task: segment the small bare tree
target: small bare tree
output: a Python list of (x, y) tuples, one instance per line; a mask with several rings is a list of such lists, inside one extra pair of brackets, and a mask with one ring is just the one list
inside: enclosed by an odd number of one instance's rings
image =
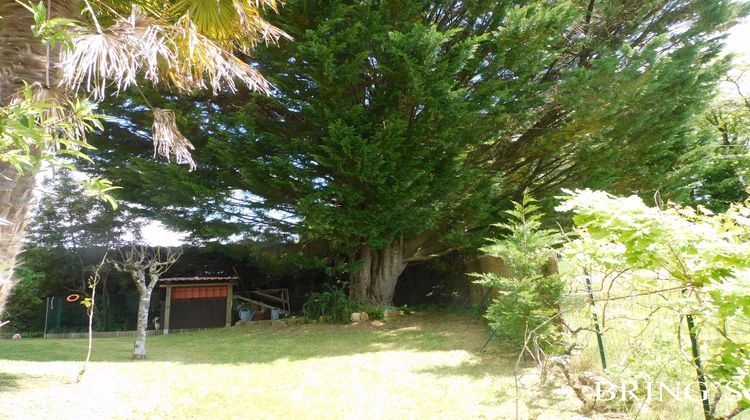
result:
[(93, 272), (89, 278), (88, 287), (91, 290), (90, 297), (85, 298), (81, 303), (85, 306), (88, 318), (88, 343), (87, 354), (83, 365), (77, 377), (76, 382), (80, 382), (85, 373), (90, 360), (93, 342), (93, 325), (96, 300), (96, 290), (101, 278), (100, 273), (106, 262), (107, 255), (106, 251), (100, 263), (93, 269)]
[(164, 252), (160, 247), (152, 248), (141, 246), (132, 245), (127, 251), (120, 250), (120, 260), (113, 261), (114, 267), (120, 271), (129, 273), (133, 279), (140, 295), (137, 324), (137, 330), (133, 356), (134, 359), (146, 359), (146, 339), (148, 323), (148, 315), (152, 292), (161, 276), (176, 262), (181, 255), (181, 251), (176, 252), (168, 248)]

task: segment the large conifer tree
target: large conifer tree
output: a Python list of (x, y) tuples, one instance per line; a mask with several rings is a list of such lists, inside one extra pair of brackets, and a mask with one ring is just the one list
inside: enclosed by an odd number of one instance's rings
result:
[[(257, 231), (258, 223), (275, 230), (291, 230), (304, 241), (323, 239), (351, 261), (351, 297), (377, 303), (390, 303), (398, 277), (407, 264), (440, 255), (460, 245), (464, 237), (494, 220), (499, 204), (527, 189), (539, 197), (569, 185), (605, 188), (618, 192), (652, 192), (671, 170), (691, 134), (691, 123), (703, 110), (728, 62), (719, 58), (721, 35), (744, 11), (730, 1), (605, 0), (551, 1), (315, 1), (291, 0), (274, 23), (296, 39), (277, 48), (261, 49), (252, 60), (277, 88), (271, 97), (249, 94), (242, 100), (231, 98), (170, 104), (182, 109), (181, 124), (192, 133), (200, 156), (195, 173), (136, 158), (118, 161), (109, 175), (121, 181), (135, 200), (159, 209), (164, 219), (208, 238)], [(123, 139), (123, 149), (139, 148), (137, 107), (114, 109), (127, 123), (109, 127), (103, 136)]]

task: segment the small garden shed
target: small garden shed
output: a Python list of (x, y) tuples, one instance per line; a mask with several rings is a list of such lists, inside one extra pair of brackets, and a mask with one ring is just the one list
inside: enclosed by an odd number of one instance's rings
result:
[(238, 277), (173, 277), (160, 279), (160, 288), (165, 289), (164, 299), (161, 303), (160, 316), (164, 334), (168, 334), (170, 329), (184, 329), (207, 328), (230, 326), (232, 322), (232, 307), (234, 286), (238, 283)]

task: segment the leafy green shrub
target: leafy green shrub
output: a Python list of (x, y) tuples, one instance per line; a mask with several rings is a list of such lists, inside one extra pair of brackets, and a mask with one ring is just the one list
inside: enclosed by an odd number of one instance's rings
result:
[[(701, 362), (700, 371), (710, 383), (745, 391), (728, 399), (735, 406), (726, 418), (733, 417), (750, 406), (750, 344), (747, 327), (750, 321), (750, 201), (732, 204), (726, 212), (717, 214), (699, 206), (695, 208), (672, 205), (649, 207), (638, 196), (618, 197), (601, 191), (581, 190), (565, 191), (567, 195), (557, 211), (572, 211), (578, 239), (565, 244), (563, 254), (571, 268), (571, 279), (595, 273), (610, 284), (598, 297), (599, 301), (617, 298), (628, 311), (627, 323), (636, 318), (630, 308), (638, 306), (647, 315), (648, 324), (638, 332), (638, 337), (645, 337), (646, 327), (653, 330), (669, 328), (652, 317), (657, 310), (670, 319), (680, 319), (674, 331), (677, 338), (687, 333), (697, 344), (691, 350), (695, 352), (697, 360), (689, 359), (692, 363)], [(672, 343), (650, 342), (642, 338), (633, 343), (626, 353), (646, 361), (636, 364), (629, 363), (613, 369), (635, 378), (644, 371), (674, 373), (680, 380), (696, 377), (693, 370), (686, 370), (675, 355), (683, 345), (680, 339)], [(711, 387), (703, 394), (709, 403)], [(640, 300), (649, 295), (655, 300)], [(621, 292), (610, 293), (613, 287)], [(617, 322), (610, 316), (610, 325)], [(722, 396), (717, 392), (714, 401)]]
[(10, 320), (10, 324), (6, 328), (14, 333), (20, 332), (27, 336), (31, 333), (38, 333), (42, 332), (44, 328), (45, 306), (45, 300), (41, 296), (40, 287), (44, 280), (44, 275), (31, 270), (23, 266), (16, 267), (15, 273), (20, 279), (19, 283), (15, 286), (11, 295), (5, 308), (5, 314), (0, 319)]
[(492, 239), (489, 246), (482, 248), (486, 253), (501, 258), (505, 263), (510, 274), (506, 276), (496, 273), (473, 274), (478, 278), (477, 283), (499, 290), (499, 295), (489, 306), (485, 315), (496, 334), (517, 347), (523, 346), (527, 332), (533, 331), (538, 344), (545, 347), (554, 347), (560, 338), (556, 327), (558, 324), (549, 320), (555, 316), (564, 287), (563, 281), (555, 274), (548, 273), (546, 266), (553, 253), (552, 247), (562, 242), (560, 235), (553, 230), (541, 229), (541, 216), (531, 196), (525, 194), (521, 203), (513, 202), (514, 208), (505, 212), (509, 215), (508, 223), (496, 225), (510, 232), (502, 239)]
[(497, 335), (517, 347), (521, 347), (524, 343), (526, 332), (536, 330), (535, 335), (541, 339), (540, 343), (547, 347), (553, 346), (557, 343), (556, 322), (546, 322), (557, 314), (557, 305), (564, 288), (564, 282), (557, 276), (534, 276), (517, 279), (503, 278), (495, 274), (485, 274), (481, 276), (482, 281), (495, 287), (500, 291), (500, 296), (490, 304), (485, 315), (492, 329), (496, 331)]
[(338, 288), (326, 285), (324, 291), (320, 292), (312, 293), (303, 306), (303, 316), (305, 320), (320, 320), (324, 322), (340, 324), (349, 323), (351, 319), (351, 314), (353, 311), (353, 305), (344, 291), (344, 287)]

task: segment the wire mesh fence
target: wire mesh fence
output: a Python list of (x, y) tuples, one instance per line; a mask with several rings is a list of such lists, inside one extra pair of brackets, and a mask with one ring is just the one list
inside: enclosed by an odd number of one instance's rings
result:
[[(97, 299), (94, 310), (94, 331), (100, 332), (123, 331), (132, 331), (136, 329), (138, 307), (140, 296), (136, 292), (114, 295), (106, 294)], [(44, 334), (79, 333), (88, 331), (88, 318), (85, 307), (80, 299), (72, 302), (68, 301), (66, 296), (53, 296), (47, 298), (46, 305)], [(154, 293), (149, 310), (149, 320), (158, 315), (159, 309), (158, 293)]]

